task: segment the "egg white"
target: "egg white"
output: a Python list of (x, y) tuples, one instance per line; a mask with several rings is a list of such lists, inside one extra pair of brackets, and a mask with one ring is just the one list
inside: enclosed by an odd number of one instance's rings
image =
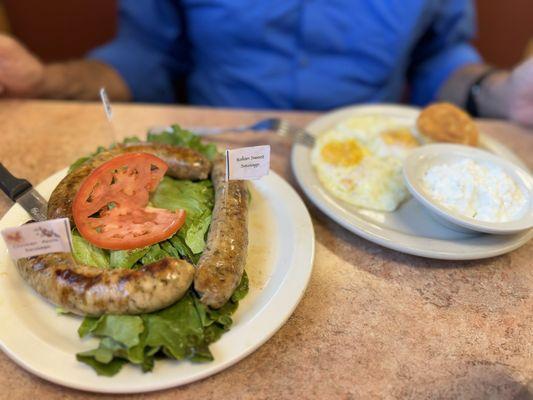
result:
[[(311, 153), (311, 161), (323, 186), (331, 193), (338, 198), (356, 206), (381, 211), (394, 211), (408, 196), (408, 192), (404, 184), (402, 174), (402, 163), (413, 147), (413, 143), (392, 142), (383, 138), (383, 133), (395, 129), (407, 127), (399, 125), (398, 121), (388, 117), (373, 115), (365, 115), (353, 117), (341, 122), (335, 127), (319, 136)], [(322, 153), (323, 148), (333, 142), (344, 142), (355, 141), (361, 149), (364, 155), (358, 163), (346, 166), (333, 164), (325, 160)]]

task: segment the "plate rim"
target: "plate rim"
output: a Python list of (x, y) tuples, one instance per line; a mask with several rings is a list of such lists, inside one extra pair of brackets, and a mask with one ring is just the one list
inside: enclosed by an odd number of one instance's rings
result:
[[(293, 224), (295, 236), (302, 236), (302, 240), (297, 241), (298, 245), (293, 247), (292, 262), (286, 273), (273, 294), (261, 309), (256, 312), (244, 326), (248, 326), (248, 330), (254, 330), (254, 326), (263, 323), (260, 318), (266, 314), (280, 298), (283, 288), (291, 297), (288, 303), (285, 297), (283, 301), (283, 313), (278, 313), (278, 307), (275, 312), (282, 315), (269, 327), (264, 329), (260, 338), (247, 345), (242, 351), (219, 364), (211, 367), (206, 363), (207, 369), (184, 379), (177, 379), (171, 382), (161, 384), (157, 384), (157, 378), (151, 383), (142, 387), (128, 388), (117, 386), (113, 378), (97, 376), (97, 379), (102, 381), (102, 385), (96, 388), (74, 379), (56, 375), (52, 372), (34, 368), (31, 362), (18, 356), (16, 351), (4, 342), (5, 337), (0, 329), (0, 349), (14, 362), (25, 370), (43, 379), (56, 384), (78, 390), (96, 393), (125, 394), (144, 393), (173, 388), (201, 380), (218, 373), (237, 363), (255, 351), (270, 339), (287, 321), (294, 312), (304, 295), (309, 284), (313, 269), (316, 245), (314, 228), (310, 214), (302, 199), (289, 183), (275, 172), (270, 170), (267, 179), (273, 182), (265, 183), (278, 193), (283, 192), (291, 198), (285, 204), (287, 209), (299, 224)], [(66, 168), (51, 175), (36, 186), (38, 190), (50, 180), (66, 174)], [(6, 219), (20, 207), (15, 203), (0, 219), (0, 228), (4, 225)], [(27, 290), (33, 291), (29, 285), (25, 284)], [(78, 364), (73, 353), (72, 358)], [(35, 296), (40, 297), (37, 293), (33, 292)], [(154, 371), (152, 377), (158, 372)], [(10, 258), (6, 253), (5, 257)]]
[[(291, 169), (300, 187), (313, 204), (333, 220), (351, 232), (381, 246), (404, 253), (427, 258), (447, 260), (473, 260), (493, 257), (513, 251), (529, 241), (533, 236), (533, 229), (516, 234), (506, 235), (497, 235), (502, 237), (503, 244), (474, 252), (468, 252), (468, 247), (455, 251), (432, 249), (431, 243), (445, 241), (452, 243), (451, 240), (428, 238), (389, 230), (393, 236), (411, 236), (425, 241), (425, 247), (413, 247), (392, 239), (385, 234), (377, 232), (378, 228), (371, 228), (372, 224), (359, 217), (360, 221), (357, 225), (348, 220), (355, 215), (347, 210), (332, 196), (327, 197), (322, 194), (316, 192), (305, 184), (304, 174), (297, 162), (298, 151), (310, 150), (303, 145), (296, 142), (291, 151)], [(321, 124), (330, 127), (342, 117), (351, 115), (376, 113), (395, 114), (400, 117), (414, 117), (420, 112), (420, 108), (411, 106), (392, 104), (372, 104), (370, 105), (354, 105), (341, 108), (322, 115), (311, 121), (305, 128), (312, 136)], [(501, 150), (501, 156), (511, 160), (529, 172), (529, 168), (509, 149), (495, 139), (481, 133), (480, 136), (484, 142)]]

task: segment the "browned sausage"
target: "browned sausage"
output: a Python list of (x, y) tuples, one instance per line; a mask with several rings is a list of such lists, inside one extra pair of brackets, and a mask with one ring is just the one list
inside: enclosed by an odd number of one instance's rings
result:
[(248, 208), (248, 194), (244, 181), (233, 181), (225, 182), (225, 160), (221, 157), (214, 162), (211, 178), (215, 189), (215, 203), (212, 222), (209, 230), (206, 247), (198, 263), (197, 269), (194, 280), (195, 289), (201, 296), (201, 302), (214, 308), (219, 308), (227, 302), (240, 282), (242, 277), (246, 260), (248, 240), (247, 220)]
[(154, 311), (172, 304), (184, 295), (192, 283), (195, 268), (186, 261), (172, 258), (166, 258), (135, 270), (127, 269), (102, 269), (97, 267), (77, 264), (70, 253), (54, 253), (28, 258), (19, 259), (17, 265), (21, 276), (40, 294), (56, 305), (75, 314), (95, 316), (106, 314), (136, 314)]

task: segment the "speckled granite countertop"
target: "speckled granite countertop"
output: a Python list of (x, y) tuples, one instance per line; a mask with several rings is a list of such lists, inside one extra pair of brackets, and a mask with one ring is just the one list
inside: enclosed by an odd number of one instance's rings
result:
[[(210, 378), (179, 388), (127, 398), (182, 399), (276, 399), (280, 398), (317, 399), (417, 398), (428, 399), (525, 399), (533, 397), (533, 241), (507, 255), (486, 260), (466, 262), (447, 262), (413, 257), (380, 247), (352, 234), (329, 219), (306, 200), (314, 222), (317, 243), (313, 275), (302, 301), (288, 322), (265, 345), (236, 365)], [(16, 175), (37, 183), (104, 142), (110, 133), (100, 104), (33, 101), (2, 101), (0, 105), (0, 161)], [(177, 122), (184, 126), (231, 126), (250, 122), (275, 113), (134, 105), (114, 105), (117, 137), (144, 133), (147, 127)], [(0, 399), (91, 398), (98, 395), (63, 388), (42, 380), (25, 371), (0, 353)], [(503, 142), (517, 153), (529, 166), (533, 168), (533, 132), (506, 123), (480, 121), (483, 131)], [(289, 165), (289, 144), (281, 139), (267, 135), (273, 151), (272, 168), (296, 187)], [(231, 145), (264, 144), (265, 136), (245, 134), (218, 136), (217, 141)], [(306, 113), (284, 113), (285, 117), (298, 124), (305, 124), (317, 115)], [(0, 216), (6, 212), (10, 202), (0, 193)]]

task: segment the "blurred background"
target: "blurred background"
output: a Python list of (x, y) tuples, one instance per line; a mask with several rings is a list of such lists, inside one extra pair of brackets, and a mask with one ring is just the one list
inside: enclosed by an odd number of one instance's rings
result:
[[(35, 0), (0, 0), (0, 31), (7, 31), (17, 37), (30, 49), (45, 61), (54, 61), (65, 60), (82, 56), (90, 49), (105, 42), (114, 36), (117, 18), (116, 17), (117, 9), (115, 0), (55, 0), (51, 1)], [(532, 0), (476, 0), (478, 24), (478, 36), (474, 43), (488, 63), (503, 68), (512, 66), (524, 58), (533, 55), (533, 23)]]

